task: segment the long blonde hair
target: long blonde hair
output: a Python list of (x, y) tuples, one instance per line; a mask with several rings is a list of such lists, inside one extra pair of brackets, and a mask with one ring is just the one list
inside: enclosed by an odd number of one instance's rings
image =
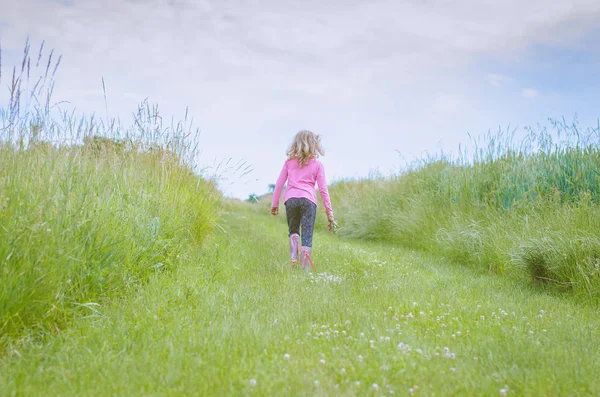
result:
[(319, 155), (324, 155), (324, 151), (321, 145), (321, 137), (313, 132), (306, 130), (302, 130), (297, 133), (292, 143), (286, 153), (289, 160), (294, 158), (298, 159), (299, 166), (301, 167), (307, 164), (309, 159), (319, 157)]

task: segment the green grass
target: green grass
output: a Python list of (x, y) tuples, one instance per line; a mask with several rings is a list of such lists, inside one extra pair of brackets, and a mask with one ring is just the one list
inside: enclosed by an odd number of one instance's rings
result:
[(208, 236), (215, 222), (221, 197), (214, 183), (200, 176), (195, 167), (198, 144), (198, 130), (193, 130), (187, 116), (179, 123), (164, 124), (157, 107), (151, 107), (145, 102), (139, 106), (130, 127), (121, 126), (121, 121), (82, 116), (60, 111), (61, 104), (52, 103), (53, 77), (60, 60), (52, 64), (52, 52), (42, 64), (43, 69), (36, 80), (37, 69), (43, 54), (43, 43), (36, 59), (29, 56), (30, 46), (27, 41), (21, 66), (13, 70), (8, 104), (0, 106), (0, 357), (7, 347), (22, 340), (34, 339), (57, 333), (68, 325), (75, 315), (94, 313), (105, 301), (138, 288), (153, 274), (171, 271)]
[[(600, 128), (584, 135), (560, 123), (558, 129), (567, 130), (566, 141), (555, 146), (546, 132), (533, 132), (517, 147), (502, 135), (488, 138), (488, 146), (473, 155), (474, 162), (431, 159), (395, 178), (337, 183), (331, 190), (340, 228), (338, 236), (325, 234), (325, 219), (320, 206), (313, 258), (318, 271), (306, 273), (288, 264), (285, 219), (268, 216), (268, 197), (255, 204), (224, 202), (213, 183), (199, 176), (194, 167), (198, 138), (185, 121), (165, 127), (156, 107), (141, 104), (130, 127), (124, 128), (119, 122), (55, 113), (50, 98), (53, 84), (47, 80), (51, 56), (27, 103), (20, 87), (30, 79), (29, 46), (27, 42), (21, 69), (14, 72), (9, 104), (0, 110), (0, 395), (348, 395), (470, 395), (577, 396), (600, 395), (600, 347), (598, 305), (600, 244), (598, 182)], [(50, 86), (45, 104), (37, 103), (46, 84)]]
[(476, 150), (475, 155), (465, 155), (456, 159), (449, 157), (427, 159), (395, 177), (339, 182), (330, 188), (341, 229), (340, 234), (347, 237), (390, 242), (440, 255), (452, 261), (487, 270), (519, 280), (526, 279), (568, 291), (585, 299), (600, 300), (600, 128), (581, 132), (575, 124), (568, 126), (564, 122), (557, 126), (563, 140), (552, 142), (552, 136), (544, 130), (530, 133), (516, 144), (502, 135), (487, 137), (488, 146)]
[(151, 276), (148, 284), (79, 317), (73, 326), (48, 340), (33, 341), (12, 347), (0, 365), (0, 388), (4, 395), (407, 395), (439, 396), (456, 395), (497, 395), (508, 386), (508, 395), (541, 396), (585, 396), (600, 394), (600, 382), (595, 374), (600, 370), (599, 320), (597, 307), (578, 304), (568, 296), (555, 296), (520, 283), (462, 267), (452, 267), (437, 258), (386, 244), (344, 240), (322, 233), (316, 233), (314, 257), (318, 272), (306, 274), (287, 265), (286, 227), (279, 220), (255, 213), (248, 205), (233, 207), (224, 219), (223, 226), (205, 246), (168, 274)]
[(188, 168), (163, 153), (125, 151), (121, 154), (108, 152), (98, 153), (87, 146), (59, 148), (43, 145), (34, 146), (21, 151), (9, 145), (0, 145), (0, 278), (0, 341), (29, 332), (52, 332), (63, 327), (73, 312), (89, 312), (99, 300), (139, 285), (148, 275), (158, 271), (167, 271), (177, 264), (190, 248), (200, 243), (212, 229), (220, 196), (212, 184), (197, 176)]

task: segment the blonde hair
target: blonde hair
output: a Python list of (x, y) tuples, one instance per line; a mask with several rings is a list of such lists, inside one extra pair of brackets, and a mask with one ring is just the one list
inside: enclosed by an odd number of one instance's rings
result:
[(307, 164), (309, 159), (319, 157), (319, 155), (324, 155), (324, 151), (321, 145), (321, 137), (313, 132), (306, 130), (302, 130), (297, 133), (292, 143), (287, 151), (288, 160), (297, 159), (300, 167)]

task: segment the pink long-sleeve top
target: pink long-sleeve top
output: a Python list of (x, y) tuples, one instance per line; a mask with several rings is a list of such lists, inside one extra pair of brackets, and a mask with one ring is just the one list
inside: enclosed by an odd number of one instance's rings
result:
[(327, 214), (332, 213), (332, 209), (325, 176), (324, 168), (322, 164), (319, 160), (312, 158), (302, 167), (300, 167), (297, 159), (291, 159), (286, 161), (277, 180), (273, 195), (272, 203), (272, 207), (278, 207), (284, 183), (288, 181), (284, 196), (284, 203), (290, 198), (307, 198), (318, 206), (316, 196), (315, 185), (315, 181), (318, 185), (319, 191)]

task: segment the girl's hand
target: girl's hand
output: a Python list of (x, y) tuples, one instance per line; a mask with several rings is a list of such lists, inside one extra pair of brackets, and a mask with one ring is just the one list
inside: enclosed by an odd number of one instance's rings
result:
[(332, 212), (331, 212), (327, 214), (327, 218), (329, 223), (335, 223), (335, 220)]
[(272, 207), (270, 213), (275, 216), (279, 214), (279, 208), (277, 207)]
[(328, 231), (331, 232), (335, 231), (335, 230), (338, 226), (338, 225), (334, 218), (333, 213), (329, 213), (327, 216), (328, 220)]

